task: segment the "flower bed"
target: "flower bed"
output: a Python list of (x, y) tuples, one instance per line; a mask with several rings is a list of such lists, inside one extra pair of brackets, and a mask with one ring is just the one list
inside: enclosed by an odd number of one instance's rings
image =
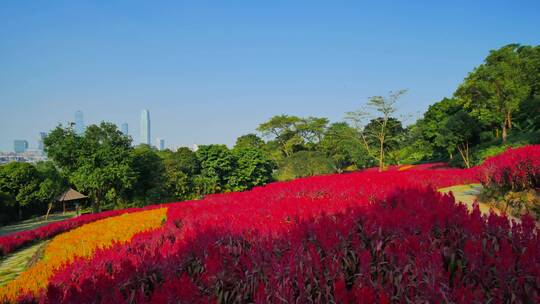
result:
[[(508, 238), (509, 225), (506, 219), (492, 216), (489, 221), (480, 217), (478, 211), (469, 216), (464, 206), (455, 204), (450, 196), (442, 196), (429, 189), (473, 182), (477, 171), (451, 169), (415, 170), (380, 172), (367, 171), (349, 174), (319, 176), (259, 187), (247, 192), (212, 195), (200, 201), (185, 202), (168, 205), (167, 225), (156, 231), (138, 234), (128, 243), (97, 251), (91, 259), (78, 258), (75, 262), (56, 272), (49, 282), (46, 293), (40, 294), (38, 298), (31, 294), (22, 295), (21, 299), (50, 303), (73, 302), (123, 302), (128, 301), (161, 303), (166, 300), (179, 303), (250, 301), (261, 303), (268, 301), (276, 302), (279, 296), (291, 301), (339, 302), (354, 301), (359, 297), (379, 301), (394, 297), (409, 297), (416, 300), (439, 299), (444, 295), (463, 303), (468, 293), (486, 282), (471, 280), (483, 261), (491, 257), (498, 263), (497, 257), (488, 255), (501, 244), (489, 243), (474, 264), (458, 253), (482, 243), (492, 230), (507, 236), (502, 242), (519, 242), (520, 248), (539, 246), (537, 240), (531, 240), (529, 223), (526, 219), (522, 227), (512, 228), (516, 239)], [(503, 263), (536, 263), (538, 259), (527, 250), (516, 251)], [(497, 290), (492, 286), (473, 296), (485, 300)], [(418, 276), (427, 270), (435, 281), (431, 285), (422, 283)], [(530, 278), (530, 268), (519, 269)], [(376, 268), (367, 275), (366, 264)], [(392, 281), (400, 272), (402, 278), (400, 282)]]
[(505, 152), (496, 156), (488, 158), (480, 167), (479, 173), (484, 189), (479, 199), (491, 206), (517, 217), (526, 214), (530, 215), (539, 221), (540, 217), (540, 145), (534, 145), (514, 149), (510, 148)]
[(464, 205), (456, 204), (452, 196), (439, 194), (434, 190), (452, 185), (478, 182), (477, 175), (484, 167), (463, 170), (425, 164), (402, 171), (398, 169), (384, 172), (369, 170), (347, 174), (318, 176), (271, 184), (244, 192), (210, 195), (202, 200), (168, 204), (166, 224), (159, 229), (136, 234), (130, 242), (96, 250), (91, 256), (81, 257), (53, 272), (44, 291), (39, 293), (18, 292), (19, 301), (47, 303), (110, 303), (114, 302), (193, 303), (271, 302), (320, 303), (397, 303), (414, 302), (497, 303), (517, 301), (535, 303), (540, 302), (540, 238), (533, 219), (526, 216), (512, 225), (506, 217), (496, 215), (482, 216), (476, 207), (471, 214)]
[(64, 232), (98, 220), (127, 213), (135, 212), (152, 209), (161, 207), (158, 204), (144, 208), (133, 208), (118, 210), (107, 211), (95, 214), (88, 214), (73, 218), (48, 224), (44, 226), (33, 229), (0, 236), (0, 256), (2, 256), (10, 253), (17, 249), (36, 241), (48, 239)]
[(502, 192), (513, 191), (521, 191), (531, 189), (540, 188), (540, 145), (533, 145), (514, 149), (510, 148), (503, 153), (486, 159), (482, 165), (480, 171), (482, 184), (486, 187)]
[(121, 244), (129, 240), (137, 233), (158, 228), (165, 219), (166, 208), (124, 214), (97, 221), (56, 236), (47, 246), (44, 253), (43, 259), (32, 266), (15, 279), (0, 288), (0, 301), (15, 301), (19, 295), (24, 293), (35, 294), (47, 286), (50, 276), (60, 267), (68, 265), (76, 258), (86, 258), (91, 256), (96, 249), (109, 247), (113, 244)]
[[(258, 208), (239, 210), (240, 206), (223, 206), (213, 203), (208, 209), (197, 203), (178, 204), (169, 208), (167, 225), (160, 230), (138, 235), (130, 243), (99, 251), (89, 260), (81, 259), (60, 271), (51, 279), (48, 291), (38, 299), (44, 303), (78, 302), (123, 302), (133, 299), (137, 302), (172, 303), (242, 302), (337, 303), (365, 303), (398, 301), (435, 302), (445, 299), (451, 302), (466, 303), (504, 302), (516, 298), (533, 303), (538, 302), (540, 263), (540, 241), (531, 218), (523, 218), (523, 222), (511, 227), (507, 218), (492, 214), (489, 218), (481, 217), (479, 209), (469, 214), (465, 206), (455, 204), (453, 198), (428, 189), (396, 190), (380, 202), (351, 205), (336, 213), (304, 213), (305, 217), (283, 217), (287, 212), (279, 211), (283, 204), (253, 214)], [(288, 197), (282, 202), (286, 205), (311, 204), (316, 211), (318, 203)], [(329, 202), (325, 197), (320, 203)]]

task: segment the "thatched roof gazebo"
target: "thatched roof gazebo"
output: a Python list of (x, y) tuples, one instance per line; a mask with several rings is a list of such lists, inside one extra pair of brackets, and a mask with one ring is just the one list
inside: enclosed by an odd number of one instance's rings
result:
[[(66, 206), (65, 203), (68, 201), (80, 200), (81, 199), (87, 198), (88, 197), (75, 190), (71, 188), (69, 188), (69, 189), (62, 193), (55, 201), (62, 202), (63, 206), (63, 212), (64, 214), (66, 210)], [(47, 213), (45, 217), (47, 220), (50, 211), (52, 208), (52, 204), (49, 204), (49, 209), (48, 207)]]
[(71, 188), (70, 188), (67, 190), (58, 197), (57, 200), (58, 201), (62, 202), (86, 198), (88, 197), (75, 190)]

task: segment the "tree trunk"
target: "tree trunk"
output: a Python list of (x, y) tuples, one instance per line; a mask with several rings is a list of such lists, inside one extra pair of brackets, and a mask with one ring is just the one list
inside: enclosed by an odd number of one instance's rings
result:
[(506, 141), (507, 136), (507, 132), (506, 121), (502, 124), (502, 143), (505, 143)]
[(497, 127), (495, 130), (495, 138), (498, 139), (499, 137), (499, 130)]
[(49, 203), (48, 206), (48, 208), (45, 216), (45, 220), (47, 220), (53, 205), (53, 203)]
[(100, 202), (98, 198), (97, 197), (94, 201), (92, 210), (93, 208), (92, 212), (94, 213), (98, 213), (100, 210)]
[(283, 151), (285, 155), (287, 158), (290, 157), (290, 154), (286, 146), (287, 145), (283, 145)]
[(368, 143), (366, 138), (364, 134), (360, 134), (360, 136), (364, 145), (365, 148), (369, 156), (373, 156)]
[(459, 143), (457, 146), (457, 148), (462, 157), (463, 160), (466, 167), (468, 168), (472, 167), (471, 166), (469, 155), (469, 146), (467, 141), (462, 147)]
[(380, 142), (380, 147), (379, 164), (379, 171), (383, 171), (384, 169), (384, 140), (383, 138)]
[(508, 112), (507, 115), (506, 120), (508, 129), (511, 130), (512, 128), (512, 119), (511, 112)]

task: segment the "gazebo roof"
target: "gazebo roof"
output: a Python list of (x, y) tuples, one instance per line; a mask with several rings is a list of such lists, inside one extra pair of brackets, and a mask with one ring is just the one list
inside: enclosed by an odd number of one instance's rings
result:
[(88, 197), (75, 190), (71, 188), (70, 188), (58, 197), (57, 201), (68, 201), (80, 199), (85, 198), (87, 198)]

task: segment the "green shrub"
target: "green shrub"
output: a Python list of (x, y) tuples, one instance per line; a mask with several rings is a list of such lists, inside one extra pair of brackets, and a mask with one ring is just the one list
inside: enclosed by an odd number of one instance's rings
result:
[(472, 154), (472, 160), (474, 165), (478, 165), (482, 163), (486, 158), (502, 153), (510, 147), (514, 148), (523, 146), (531, 144), (540, 144), (540, 131), (534, 131), (536, 132), (531, 132), (513, 133), (509, 135), (505, 144), (502, 144), (500, 139), (493, 138), (491, 141), (479, 145), (473, 149)]
[(316, 151), (302, 151), (295, 153), (290, 157), (283, 159), (280, 164), (278, 169), (275, 174), (275, 178), (278, 180), (289, 180), (301, 177), (303, 177), (324, 174), (334, 173), (335, 171), (332, 165), (332, 161), (324, 153)]

